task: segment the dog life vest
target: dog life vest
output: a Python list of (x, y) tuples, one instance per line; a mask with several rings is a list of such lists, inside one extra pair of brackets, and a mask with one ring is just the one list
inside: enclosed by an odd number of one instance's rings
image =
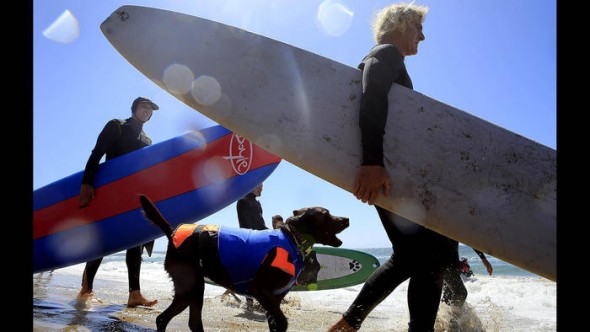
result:
[(281, 230), (254, 230), (238, 228), (220, 227), (218, 235), (218, 246), (221, 262), (228, 274), (235, 287), (236, 292), (243, 294), (247, 294), (255, 274), (258, 270), (267, 254), (274, 248), (277, 248), (277, 254), (271, 265), (277, 267), (290, 274), (291, 278), (288, 284), (284, 287), (275, 291), (275, 295), (281, 294), (289, 290), (295, 283), (299, 274), (302, 270), (304, 266), (303, 258), (294, 241)]

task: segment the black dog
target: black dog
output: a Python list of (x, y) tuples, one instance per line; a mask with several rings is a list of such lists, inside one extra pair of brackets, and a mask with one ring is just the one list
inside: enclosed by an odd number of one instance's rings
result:
[(285, 225), (278, 229), (257, 231), (252, 230), (211, 225), (181, 224), (174, 230), (147, 196), (139, 195), (145, 217), (161, 228), (169, 240), (164, 266), (174, 284), (174, 298), (169, 307), (156, 318), (157, 331), (164, 331), (171, 319), (190, 306), (189, 327), (192, 331), (203, 331), (202, 313), (205, 276), (217, 284), (240, 294), (254, 297), (266, 311), (270, 331), (286, 331), (288, 324), (287, 319), (280, 308), (281, 301), (294, 284), (303, 267), (305, 258), (311, 251), (314, 243), (338, 247), (343, 243), (335, 236), (349, 226), (348, 218), (331, 216), (327, 209), (319, 207), (305, 208), (293, 211), (293, 216), (288, 218)]

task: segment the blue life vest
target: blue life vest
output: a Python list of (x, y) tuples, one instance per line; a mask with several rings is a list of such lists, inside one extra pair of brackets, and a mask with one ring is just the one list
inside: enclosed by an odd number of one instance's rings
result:
[[(295, 283), (299, 274), (304, 266), (304, 261), (302, 256), (293, 240), (280, 230), (255, 230), (239, 228), (220, 227), (218, 235), (218, 247), (220, 259), (223, 266), (228, 273), (232, 282), (235, 286), (235, 291), (241, 294), (250, 295), (248, 291), (254, 276), (260, 267), (265, 257), (275, 246), (279, 252), (272, 265), (280, 268), (291, 274), (292, 278), (286, 286), (274, 292), (275, 295), (281, 294), (289, 290)], [(293, 267), (287, 260), (290, 256)]]

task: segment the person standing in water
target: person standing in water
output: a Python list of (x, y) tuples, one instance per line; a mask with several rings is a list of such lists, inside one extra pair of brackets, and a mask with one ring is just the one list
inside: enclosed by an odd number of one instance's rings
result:
[[(158, 110), (159, 106), (146, 97), (138, 97), (133, 102), (131, 108), (132, 115), (125, 120), (113, 119), (106, 124), (99, 135), (95, 146), (87, 162), (83, 177), (79, 196), (80, 208), (84, 208), (90, 205), (95, 196), (101, 193), (94, 190), (94, 180), (100, 161), (105, 154), (107, 160), (109, 160), (150, 145), (152, 141), (143, 130), (143, 125), (152, 118), (153, 111)], [(140, 271), (144, 246), (150, 256), (153, 245), (153, 240), (145, 244), (126, 250), (126, 263), (128, 271), (129, 293), (127, 305), (131, 307), (138, 306), (154, 306), (158, 300), (148, 300), (142, 294), (140, 288)], [(78, 295), (78, 300), (85, 303), (93, 297), (93, 281), (102, 261), (103, 257), (86, 262), (82, 280), (82, 287)]]
[[(418, 54), (418, 44), (425, 40), (422, 24), (428, 11), (428, 7), (402, 3), (387, 6), (377, 13), (373, 26), (373, 33), (376, 44), (362, 60), (358, 68), (362, 70), (362, 92), (360, 100), (359, 123), (361, 133), (362, 159), (356, 175), (353, 191), (355, 197), (365, 203), (373, 205), (378, 195), (391, 195), (392, 185), (388, 172), (384, 166), (383, 141), (388, 114), (396, 111), (395, 105), (389, 108), (388, 93), (393, 83), (412, 89), (413, 85), (404, 63), (405, 57)], [(384, 228), (392, 244), (393, 252), (390, 258), (373, 273), (365, 283), (360, 292), (339, 321), (330, 327), (329, 331), (357, 331), (369, 313), (403, 282), (409, 279), (407, 300), (410, 314), (409, 331), (434, 331), (434, 325), (440, 302), (444, 272), (453, 257), (453, 250), (448, 238), (380, 207), (375, 206)]]

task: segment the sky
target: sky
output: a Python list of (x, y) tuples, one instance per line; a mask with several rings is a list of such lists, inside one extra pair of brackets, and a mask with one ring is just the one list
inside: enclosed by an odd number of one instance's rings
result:
[[(33, 190), (83, 170), (99, 133), (109, 119), (130, 117), (131, 102), (138, 96), (148, 96), (161, 107), (143, 127), (155, 144), (188, 131), (206, 128), (216, 124), (163, 90), (127, 62), (104, 37), (98, 26), (114, 11), (122, 5), (137, 5), (166, 9), (214, 20), (272, 38), (355, 67), (374, 44), (370, 27), (373, 14), (392, 1), (356, 0), (173, 0), (119, 1), (33, 0)], [(423, 0), (415, 3), (431, 8), (423, 25), (426, 40), (420, 43), (418, 55), (406, 57), (405, 63), (415, 90), (426, 95), (547, 146), (556, 149), (556, 0)], [(349, 193), (283, 160), (266, 181), (260, 200), (266, 225), (271, 228), (271, 215), (279, 214), (286, 218), (296, 209), (307, 206), (325, 206), (333, 214), (350, 218), (351, 226), (339, 235), (345, 248), (391, 247), (374, 208), (357, 200)], [(200, 222), (238, 227), (235, 202)], [(166, 250), (166, 240), (162, 238), (156, 240), (155, 250)]]

